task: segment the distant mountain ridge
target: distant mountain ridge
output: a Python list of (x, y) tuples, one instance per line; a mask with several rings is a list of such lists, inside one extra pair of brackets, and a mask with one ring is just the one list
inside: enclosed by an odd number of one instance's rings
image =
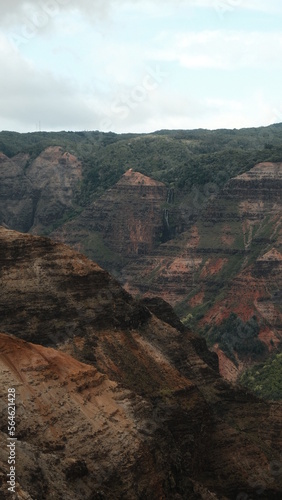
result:
[[(25, 182), (26, 169), (39, 173), (38, 167), (44, 164), (50, 175), (58, 176), (58, 172), (52, 169), (52, 162), (62, 165), (66, 160), (71, 168), (74, 155), (82, 165), (77, 164), (74, 168), (80, 168), (77, 179), (75, 199), (71, 207), (63, 201), (61, 212), (55, 211), (52, 217), (45, 221), (40, 230), (51, 231), (53, 224), (61, 224), (63, 217), (69, 217), (98, 197), (115, 184), (126, 171), (131, 168), (166, 184), (168, 188), (178, 188), (188, 191), (194, 186), (205, 187), (207, 183), (216, 183), (220, 188), (230, 178), (247, 171), (257, 163), (264, 161), (280, 162), (282, 157), (282, 147), (281, 142), (282, 124), (278, 124), (267, 127), (237, 130), (195, 130), (161, 131), (150, 134), (120, 134), (93, 132), (67, 132), (49, 133), (43, 132), (23, 134), (4, 131), (0, 133), (0, 152), (17, 164), (20, 162), (21, 174)], [(56, 188), (52, 184), (47, 196), (52, 196), (52, 191)], [(19, 192), (16, 190), (12, 191), (14, 198), (19, 198)], [(39, 190), (35, 187), (37, 198), (40, 197), (42, 186)], [(39, 201), (33, 193), (32, 198), (35, 204)], [(44, 204), (48, 207), (48, 197), (44, 197)], [(0, 179), (9, 167), (2, 169)], [(71, 184), (72, 190), (74, 178), (67, 178)], [(60, 169), (61, 175), (67, 173)], [(40, 157), (39, 163), (35, 160)]]

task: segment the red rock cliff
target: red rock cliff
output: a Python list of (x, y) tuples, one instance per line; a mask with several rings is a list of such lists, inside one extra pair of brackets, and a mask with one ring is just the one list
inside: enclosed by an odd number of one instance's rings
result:
[[(278, 499), (282, 488), (281, 476), (275, 473), (280, 463), (281, 437), (281, 405), (268, 404), (257, 400), (244, 390), (230, 385), (220, 378), (203, 342), (189, 332), (174, 328), (172, 314), (163, 305), (153, 304), (159, 318), (124, 292), (117, 282), (98, 266), (65, 246), (46, 239), (0, 229), (0, 329), (5, 333), (0, 336), (1, 395), (6, 393), (8, 383), (16, 386), (19, 441), (17, 451), (19, 459), (17, 473), (18, 489), (23, 498), (28, 495), (35, 499), (68, 498), (72, 500), (100, 498), (115, 499), (161, 498), (184, 499), (234, 498), (242, 492), (253, 497), (261, 488), (265, 499)], [(0, 452), (1, 492), (5, 495), (7, 466), (6, 447), (6, 401), (4, 396), (0, 401), (0, 436), (2, 447)], [(161, 319), (162, 310), (166, 316), (166, 322)], [(31, 344), (21, 339), (33, 340)], [(51, 344), (56, 348), (45, 347)]]

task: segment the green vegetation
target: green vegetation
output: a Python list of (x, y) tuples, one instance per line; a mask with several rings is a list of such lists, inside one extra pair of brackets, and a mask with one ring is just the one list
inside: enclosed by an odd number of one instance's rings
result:
[[(223, 265), (220, 271), (213, 275), (205, 277), (205, 281), (208, 286), (205, 286), (204, 302), (194, 307), (189, 306), (189, 301), (202, 290), (201, 286), (196, 286), (201, 282), (200, 275), (207, 260), (207, 258), (203, 262), (198, 272), (196, 272), (194, 277), (196, 285), (190, 293), (180, 302), (178, 302), (174, 308), (176, 313), (180, 317), (182, 322), (200, 334), (202, 333), (198, 326), (198, 323), (205, 315), (212, 306), (223, 299), (229, 293), (229, 285), (232, 280), (242, 268), (242, 256), (236, 253), (233, 255), (228, 255), (227, 261)], [(215, 261), (219, 257), (212, 254)]]
[(265, 344), (259, 340), (258, 336), (260, 329), (260, 327), (255, 316), (252, 317), (249, 321), (245, 322), (234, 313), (231, 313), (229, 317), (223, 321), (220, 325), (215, 325), (204, 331), (204, 335), (206, 338), (208, 345), (212, 346), (216, 343), (218, 343), (221, 349), (230, 359), (236, 363), (234, 352), (236, 352), (239, 358), (243, 360), (249, 357), (256, 359), (263, 357), (267, 351)]
[[(213, 300), (206, 300), (201, 304), (198, 305), (193, 308), (187, 306), (187, 299), (182, 302), (177, 304), (175, 308), (175, 311), (181, 319), (185, 326), (189, 327), (196, 331), (197, 331), (197, 324), (205, 315), (213, 304)], [(190, 312), (187, 313), (187, 308), (188, 307)], [(192, 298), (192, 294), (190, 294), (190, 295)]]
[[(247, 171), (257, 163), (263, 161), (282, 162), (281, 123), (273, 126), (238, 130), (178, 130), (174, 131), (164, 130), (149, 134), (120, 134), (92, 131), (47, 133), (43, 132), (23, 134), (4, 131), (0, 133), (0, 151), (11, 158), (20, 153), (27, 153), (29, 157), (28, 164), (49, 146), (59, 146), (77, 157), (82, 163), (83, 174), (70, 210), (66, 211), (61, 218), (44, 230), (46, 235), (74, 218), (91, 202), (98, 198), (118, 181), (124, 172), (131, 168), (162, 182), (176, 191), (174, 203), (164, 203), (162, 208), (169, 210), (169, 237), (173, 237), (175, 229), (183, 223), (184, 231), (204, 208), (209, 208), (209, 201), (226, 183), (230, 178)], [(205, 217), (197, 222), (201, 249), (210, 249), (209, 258), (213, 259), (222, 258), (226, 260), (219, 272), (205, 276), (206, 287), (203, 303), (191, 308), (188, 301), (202, 289), (197, 287), (203, 267), (195, 270), (189, 294), (174, 308), (184, 323), (197, 331), (199, 322), (213, 305), (226, 295), (230, 282), (242, 268), (254, 262), (273, 236), (275, 225), (270, 219), (266, 218), (251, 228), (252, 232), (244, 238), (237, 206), (233, 199), (227, 199), (221, 207), (214, 204), (210, 212), (206, 210)], [(241, 358), (261, 359), (265, 353), (265, 346), (258, 338), (258, 324), (254, 318), (245, 323), (233, 314), (218, 327), (206, 327), (203, 333), (211, 346), (217, 341), (225, 353), (236, 362), (234, 351)], [(82, 243), (84, 252), (93, 260), (100, 261), (112, 272), (119, 272), (126, 260), (109, 249), (98, 232), (87, 232)], [(149, 275), (143, 278), (147, 285), (154, 281), (160, 270), (161, 265), (157, 265)], [(167, 235), (164, 230), (159, 236), (159, 244), (168, 240)], [(175, 248), (167, 246), (166, 255), (174, 255)], [(226, 214), (231, 214), (230, 222), (226, 223)], [(183, 253), (187, 241), (183, 238)], [(243, 254), (246, 247), (248, 252)]]
[(47, 228), (47, 226), (41, 231), (41, 235), (44, 236), (48, 236), (49, 234), (57, 229), (64, 224), (72, 220), (76, 217), (81, 213), (83, 209), (75, 204), (73, 204), (73, 208), (70, 209), (65, 212), (64, 213), (62, 217), (58, 219), (50, 225)]
[(119, 255), (114, 252), (109, 248), (108, 248), (104, 242), (101, 234), (93, 231), (89, 232), (89, 230), (83, 239), (83, 249), (85, 254), (90, 258), (96, 262), (96, 261), (100, 262), (102, 260), (110, 271), (114, 274), (117, 270), (125, 264), (124, 259)]
[(282, 352), (271, 357), (266, 363), (257, 365), (244, 372), (240, 379), (240, 383), (248, 388), (257, 395), (263, 398), (273, 400), (282, 400)]
[(247, 171), (260, 161), (281, 161), (282, 157), (281, 135), (282, 123), (266, 127), (237, 130), (224, 130), (161, 131), (150, 134), (119, 134), (82, 131), (78, 132), (42, 132), (23, 134), (4, 131), (0, 133), (0, 150), (9, 157), (22, 153), (29, 153), (30, 161), (50, 146), (61, 146), (64, 150), (77, 156), (83, 162), (83, 179), (77, 202), (79, 206), (84, 206), (97, 197), (114, 184), (128, 168), (132, 168), (163, 182), (169, 187), (183, 189), (187, 194), (193, 189), (192, 195), (201, 206), (206, 203), (212, 191), (221, 188), (229, 178)]

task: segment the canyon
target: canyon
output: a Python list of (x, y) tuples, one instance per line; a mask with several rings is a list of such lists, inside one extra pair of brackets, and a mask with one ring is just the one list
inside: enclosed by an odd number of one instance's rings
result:
[[(0, 160), (0, 220), (5, 227), (33, 234), (48, 234), (53, 240), (66, 243), (110, 271), (128, 292), (139, 298), (161, 297), (172, 306), (185, 324), (205, 337), (208, 343), (219, 355), (221, 374), (233, 381), (249, 366), (265, 359), (281, 349), (281, 180), (282, 164), (278, 162), (261, 162), (251, 168), (241, 167), (242, 174), (225, 179), (226, 172), (222, 170), (201, 185), (196, 183), (187, 187), (157, 180), (133, 168), (115, 168), (111, 174), (110, 187), (96, 192), (93, 201), (84, 199), (92, 179), (97, 184), (108, 175), (104, 170), (94, 171), (86, 162), (96, 162), (108, 152), (107, 161), (113, 162), (117, 153), (128, 166), (124, 150), (134, 164), (133, 150), (140, 162), (140, 145), (144, 143), (142, 154), (153, 154), (151, 162), (160, 155), (164, 144), (168, 149), (168, 158), (175, 141), (165, 137), (150, 137), (143, 139), (139, 137), (121, 140), (122, 148), (118, 150), (119, 142), (102, 145), (101, 141), (95, 142), (86, 151), (79, 149), (80, 158), (62, 146), (48, 146), (38, 154), (21, 152), (9, 158), (2, 152)], [(234, 342), (228, 340), (227, 345), (214, 337), (214, 328), (224, 323), (232, 313), (236, 313), (240, 319), (246, 323), (255, 317), (259, 325), (260, 355), (249, 348), (248, 352), (239, 354)], [(176, 140), (180, 153), (189, 158), (195, 140)], [(158, 179), (166, 178), (158, 169)], [(192, 177), (199, 177), (198, 171), (194, 169)], [(164, 157), (162, 162), (172, 162)], [(177, 167), (174, 175), (179, 178)], [(175, 147), (172, 152), (177, 157)]]
[[(7, 421), (8, 387), (16, 390), (16, 498), (21, 500), (66, 499), (70, 500), (133, 499), (279, 499), (282, 489), (280, 357), (281, 347), (281, 207), (282, 167), (280, 149), (280, 127), (244, 132), (217, 131), (163, 132), (143, 136), (87, 133), (33, 134), (0, 134), (0, 267), (0, 498), (7, 498)], [(239, 377), (253, 367), (264, 374), (273, 358), (275, 362), (274, 392), (267, 392), (269, 400), (259, 398), (238, 383)], [(250, 373), (254, 389), (258, 386), (255, 372)], [(274, 145), (263, 149), (266, 139)]]
[(80, 253), (50, 239), (17, 232), (0, 227), (0, 363), (1, 367), (0, 430), (0, 494), (6, 499), (7, 451), (7, 387), (16, 388), (17, 474), (17, 498), (38, 500), (51, 498), (82, 499), (140, 498), (195, 499), (253, 498), (278, 499), (282, 490), (281, 459), (281, 404), (262, 401), (243, 388), (223, 380), (219, 375), (217, 355), (208, 350), (204, 341), (180, 323), (172, 308), (161, 299), (135, 299), (106, 271)]
[[(173, 306), (184, 322), (205, 332), (206, 338), (209, 339), (209, 329), (227, 319), (231, 313), (236, 313), (245, 323), (255, 316), (260, 326), (259, 337), (270, 353), (280, 346), (282, 337), (282, 315), (280, 295), (282, 283), (281, 266), (281, 221), (282, 163), (260, 163), (245, 173), (230, 179), (223, 188), (200, 204), (200, 197), (185, 200), (181, 192), (169, 189), (151, 179), (131, 170), (126, 172), (118, 183), (73, 220), (51, 234), (54, 239), (66, 242), (113, 271), (128, 292), (139, 297), (161, 297)], [(261, 358), (251, 354), (238, 358), (235, 348), (235, 363), (230, 361), (232, 367), (226, 370), (226, 356), (220, 356), (220, 371), (233, 381), (252, 360)]]

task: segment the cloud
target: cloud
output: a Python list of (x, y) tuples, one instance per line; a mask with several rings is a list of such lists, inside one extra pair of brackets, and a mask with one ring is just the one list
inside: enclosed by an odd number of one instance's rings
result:
[(21, 131), (36, 129), (36, 123), (41, 122), (44, 129), (53, 130), (80, 128), (81, 129), (93, 129), (97, 128), (100, 114), (97, 112), (99, 97), (90, 99), (85, 98), (71, 82), (66, 80), (57, 78), (48, 71), (40, 71), (30, 62), (21, 58), (19, 54), (8, 45), (3, 36), (0, 40), (0, 65), (1, 69), (0, 92), (0, 107), (1, 111), (0, 130), (11, 128)]
[(272, 104), (262, 91), (254, 91), (253, 96), (244, 98), (233, 97), (225, 98), (203, 96), (197, 97), (191, 93), (183, 91), (171, 93), (169, 82), (164, 80), (163, 84), (144, 95), (140, 101), (128, 100), (122, 102), (118, 99), (113, 101), (106, 111), (107, 120), (100, 122), (100, 129), (104, 131), (126, 132), (150, 132), (164, 128), (171, 129), (185, 129), (206, 128), (210, 129), (223, 128), (237, 128), (267, 125), (276, 121)]
[(277, 69), (280, 65), (280, 61), (282, 58), (282, 34), (267, 32), (263, 33), (259, 32), (212, 30), (214, 31), (191, 32), (174, 34), (171, 38), (171, 34), (167, 34), (167, 39), (163, 38), (163, 48), (152, 52), (159, 60), (179, 63), (179, 65), (187, 69), (213, 69), (226, 70), (249, 69)]
[(180, 0), (183, 4), (188, 5), (195, 7), (206, 8), (213, 8), (220, 14), (231, 12), (236, 10), (241, 11), (247, 10), (261, 12), (281, 12), (281, 4), (280, 0), (268, 0), (266, 3), (265, 0)]
[(248, 0), (149, 0), (82, 0), (78, 1), (70, 0), (9, 0), (8, 2), (0, 1), (0, 22), (3, 26), (13, 24), (22, 24), (28, 19), (33, 20), (44, 14), (52, 18), (56, 16), (59, 12), (67, 12), (72, 10), (76, 10), (86, 14), (87, 19), (99, 18), (102, 19), (109, 14), (112, 8), (119, 9), (124, 6), (128, 9), (137, 10), (141, 10), (149, 14), (157, 11), (161, 17), (164, 8), (171, 8), (175, 9), (182, 8), (204, 8), (213, 9), (221, 13), (230, 12), (237, 10), (253, 10), (264, 12), (281, 12), (282, 9), (280, 0)]
[(95, 0), (91, 1), (85, 0), (80, 0), (79, 2), (72, 0), (10, 0), (7, 2), (0, 2), (0, 22), (2, 26), (21, 25), (28, 21), (37, 24), (44, 23), (44, 18), (55, 18), (57, 15), (71, 11), (80, 11), (86, 14), (88, 18), (98, 17), (101, 18), (107, 13), (114, 4), (123, 3), (123, 0), (118, 1), (116, 0)]
[[(282, 35), (278, 32), (248, 30), (247, 22), (244, 30), (228, 30), (226, 25), (218, 24), (215, 12), (208, 18), (211, 28), (203, 30), (197, 14), (198, 24), (193, 24), (193, 31), (185, 30), (179, 20), (186, 20), (187, 9), (215, 9), (214, 0), (155, 0), (149, 1), (131, 0), (75, 0), (13, 0), (0, 3), (0, 22), (6, 35), (0, 38), (0, 63), (1, 67), (0, 96), (1, 115), (0, 129), (35, 130), (38, 122), (44, 130), (60, 130), (99, 129), (117, 131), (150, 131), (161, 128), (232, 127), (271, 123), (272, 109), (278, 106), (271, 94), (274, 77), (279, 69), (282, 56)], [(247, 8), (269, 12), (280, 5), (276, 1), (246, 0), (218, 0), (241, 13), (242, 20)], [(13, 50), (8, 35), (23, 36), (22, 29), (30, 42)], [(165, 72), (168, 76), (153, 80), (149, 71)], [(247, 99), (261, 89), (270, 89), (258, 99)], [(253, 70), (251, 83), (246, 81), (245, 74)], [(192, 15), (188, 20), (187, 26), (191, 26)], [(236, 69), (236, 80), (232, 77)], [(258, 79), (255, 71), (260, 70)]]

